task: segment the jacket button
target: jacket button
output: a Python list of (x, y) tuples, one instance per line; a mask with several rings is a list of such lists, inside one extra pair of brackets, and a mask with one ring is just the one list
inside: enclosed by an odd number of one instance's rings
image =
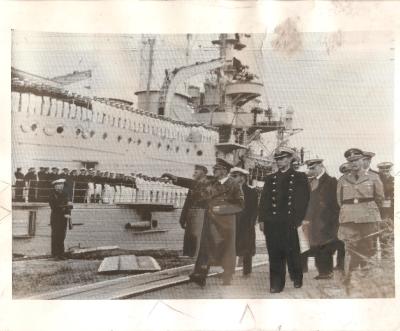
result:
[(272, 192), (275, 192), (276, 190), (277, 189), (272, 189)]
[(291, 214), (291, 211), (288, 211), (288, 214)]
[(277, 183), (276, 182), (272, 182), (273, 185)]
[(289, 207), (292, 203), (290, 202), (288, 202)]
[(271, 214), (276, 215), (276, 212), (275, 211)]
[(288, 182), (291, 184), (293, 184), (293, 181)]
[(273, 207), (276, 207), (276, 204), (272, 204)]

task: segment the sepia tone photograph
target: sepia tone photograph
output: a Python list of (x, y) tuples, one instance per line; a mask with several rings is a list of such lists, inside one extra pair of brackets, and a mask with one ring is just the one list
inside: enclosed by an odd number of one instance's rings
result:
[(198, 299), (350, 299), (395, 297), (394, 230), (394, 34), (384, 31), (299, 32), (297, 18), (288, 18), (271, 31), (264, 33), (103, 34), (99, 33), (71, 33), (12, 30), (11, 37), (12, 258), (12, 298), (25, 300)]

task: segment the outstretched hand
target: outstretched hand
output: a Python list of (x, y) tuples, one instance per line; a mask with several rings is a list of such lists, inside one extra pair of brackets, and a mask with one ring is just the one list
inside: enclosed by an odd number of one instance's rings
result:
[(166, 173), (162, 174), (161, 178), (167, 178), (174, 181), (178, 178), (177, 177), (169, 173)]

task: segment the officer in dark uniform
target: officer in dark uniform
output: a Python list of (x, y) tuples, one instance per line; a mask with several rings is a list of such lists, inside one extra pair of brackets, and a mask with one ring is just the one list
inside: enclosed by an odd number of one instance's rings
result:
[(305, 216), (310, 194), (309, 186), (306, 174), (296, 171), (290, 166), (294, 153), (292, 149), (285, 147), (280, 147), (274, 153), (274, 157), (277, 163), (278, 171), (266, 177), (260, 201), (259, 214), (260, 228), (265, 234), (269, 258), (270, 276), (270, 293), (276, 293), (281, 292), (285, 286), (286, 263), (295, 288), (302, 287), (303, 276), (298, 233), (297, 229), (301, 224)]
[(25, 186), (24, 174), (21, 172), (21, 168), (17, 168), (16, 172), (14, 173), (16, 181), (15, 184), (15, 201), (18, 202), (23, 202), (23, 190)]
[(28, 169), (28, 173), (24, 176), (25, 184), (28, 188), (28, 201), (31, 202), (36, 202), (37, 200), (37, 186), (38, 180), (35, 168), (33, 167), (32, 167)]
[(64, 259), (64, 242), (66, 235), (67, 226), (71, 215), (72, 203), (69, 202), (68, 195), (65, 191), (64, 188), (65, 179), (59, 179), (51, 183), (55, 187), (50, 193), (49, 199), (49, 203), (51, 210), (50, 222), (51, 226), (51, 254), (54, 258), (59, 259)]

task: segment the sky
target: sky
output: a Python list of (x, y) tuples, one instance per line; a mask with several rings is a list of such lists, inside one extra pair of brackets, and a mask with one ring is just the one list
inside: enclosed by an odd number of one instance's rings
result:
[[(237, 57), (259, 76), (264, 84), (263, 102), (274, 109), (292, 107), (294, 111), (294, 127), (301, 128), (301, 132), (291, 137), (290, 146), (305, 147), (307, 158), (323, 158), (328, 172), (338, 177), (338, 168), (344, 161), (343, 152), (352, 146), (377, 153), (373, 161), (373, 166), (382, 161), (393, 161), (394, 147), (393, 123), (394, 55), (392, 35), (384, 32), (341, 32), (336, 34), (320, 33), (299, 33), (294, 47), (287, 51), (284, 46), (294, 40), (282, 40), (277, 44), (277, 34), (258, 34), (242, 40), (248, 46), (242, 51), (237, 53)], [(52, 77), (67, 74), (77, 70), (92, 70), (91, 89), (88, 93), (96, 96), (115, 97), (136, 101), (134, 92), (145, 88), (146, 83), (149, 46), (143, 42), (154, 36), (128, 35), (68, 34), (13, 31), (12, 63), (16, 68), (47, 77)], [(155, 89), (160, 89), (164, 75), (164, 70), (199, 61), (205, 61), (219, 57), (218, 52), (210, 42), (218, 35), (191, 35), (188, 42), (187, 35), (156, 35), (154, 62), (151, 85)], [(204, 76), (192, 78), (191, 83), (199, 84)], [(267, 146), (273, 146), (269, 136), (263, 139)], [(189, 48), (189, 58), (185, 55)]]

